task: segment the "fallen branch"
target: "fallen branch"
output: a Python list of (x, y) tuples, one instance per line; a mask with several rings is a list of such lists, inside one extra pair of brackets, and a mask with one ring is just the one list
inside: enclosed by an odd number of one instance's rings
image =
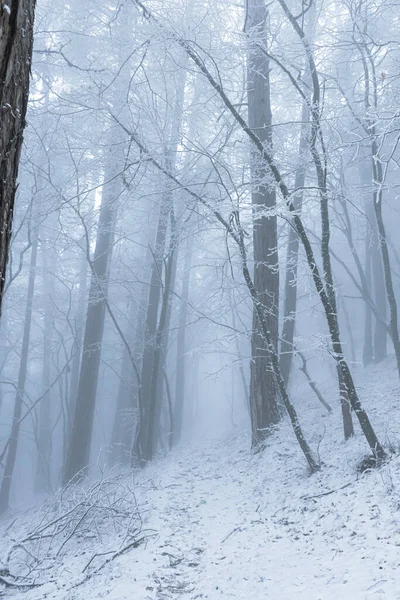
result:
[(339, 488), (322, 493), (317, 495), (311, 496), (302, 496), (299, 498), (306, 500), (314, 499), (323, 497), (334, 493), (342, 490), (352, 485), (353, 483), (354, 482), (349, 482)]

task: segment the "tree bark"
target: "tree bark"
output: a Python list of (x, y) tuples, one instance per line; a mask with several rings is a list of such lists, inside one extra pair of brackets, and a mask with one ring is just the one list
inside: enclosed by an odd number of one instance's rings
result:
[(8, 257), (18, 172), (28, 100), (30, 67), (32, 55), (34, 12), (35, 14), (35, 0), (21, 0), (17, 2), (4, 3), (0, 5), (0, 160), (0, 313), (2, 304), (6, 271)]
[[(275, 348), (278, 340), (279, 292), (279, 271), (277, 241), (277, 216), (267, 214), (276, 207), (276, 192), (274, 186), (270, 187), (265, 184), (267, 169), (258, 152), (252, 149), (251, 158), (253, 220), (254, 274), (254, 288)], [(247, 87), (249, 127), (257, 134), (260, 142), (272, 150), (272, 121), (269, 76), (269, 60), (259, 47), (259, 40), (265, 40), (267, 12), (264, 2), (260, 0), (248, 0), (247, 7), (246, 32), (248, 36), (248, 54)], [(265, 440), (271, 427), (280, 421), (280, 412), (278, 408), (276, 383), (265, 338), (261, 332), (258, 314), (254, 309), (253, 316), (253, 330), (251, 344), (250, 409), (252, 429), (252, 445), (257, 446)]]

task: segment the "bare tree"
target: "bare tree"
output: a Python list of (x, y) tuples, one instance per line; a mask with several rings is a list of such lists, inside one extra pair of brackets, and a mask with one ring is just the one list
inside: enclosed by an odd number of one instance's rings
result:
[(101, 351), (105, 319), (106, 301), (108, 290), (110, 262), (113, 247), (117, 202), (122, 190), (122, 184), (119, 172), (121, 165), (119, 154), (114, 148), (114, 143), (118, 147), (121, 142), (120, 137), (120, 131), (113, 128), (110, 133), (111, 141), (107, 154), (106, 162), (105, 179), (99, 216), (96, 244), (93, 260), (90, 256), (90, 241), (87, 237), (87, 257), (91, 271), (91, 279), (82, 354), (76, 405), (68, 451), (66, 459), (64, 474), (65, 485), (76, 475), (89, 465), (90, 454)]
[[(279, 273), (277, 227), (275, 187), (266, 183), (267, 166), (253, 146), (251, 152), (253, 221), (254, 285), (257, 295), (259, 308), (264, 311), (266, 324), (271, 334), (273, 344), (277, 349), (279, 308)], [(249, 127), (258, 137), (261, 143), (272, 153), (272, 119), (269, 80), (270, 61), (260, 47), (260, 41), (264, 43), (267, 36), (266, 25), (268, 14), (264, 3), (259, 0), (248, 0), (245, 30), (249, 41), (247, 82)], [(258, 310), (254, 310), (253, 323), (250, 392), (250, 410), (252, 425), (252, 444), (257, 447), (267, 436), (270, 428), (280, 420), (277, 389), (268, 349), (265, 345), (265, 339), (259, 328)]]

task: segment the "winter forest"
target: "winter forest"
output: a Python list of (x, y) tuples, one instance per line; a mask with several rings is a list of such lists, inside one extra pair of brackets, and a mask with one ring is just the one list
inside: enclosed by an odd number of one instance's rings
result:
[(276, 599), (343, 600), (400, 599), (399, 561), (400, 531), (400, 345), (398, 315), (400, 296), (400, 2), (393, 0), (41, 0), (5, 0), (0, 3), (0, 301), (0, 597), (61, 600)]

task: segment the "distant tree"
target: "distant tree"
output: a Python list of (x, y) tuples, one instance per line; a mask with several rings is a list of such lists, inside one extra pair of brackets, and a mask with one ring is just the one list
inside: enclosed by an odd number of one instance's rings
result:
[(0, 514), (4, 513), (9, 507), (9, 499), (12, 480), (15, 468), (20, 431), (22, 410), (24, 402), (24, 396), (28, 370), (28, 361), (30, 345), (32, 318), (36, 273), (36, 269), (39, 237), (38, 227), (32, 227), (32, 241), (28, 287), (26, 301), (20, 363), (17, 382), (14, 408), (10, 436), (6, 444), (5, 449), (6, 456), (4, 470), (0, 488)]

